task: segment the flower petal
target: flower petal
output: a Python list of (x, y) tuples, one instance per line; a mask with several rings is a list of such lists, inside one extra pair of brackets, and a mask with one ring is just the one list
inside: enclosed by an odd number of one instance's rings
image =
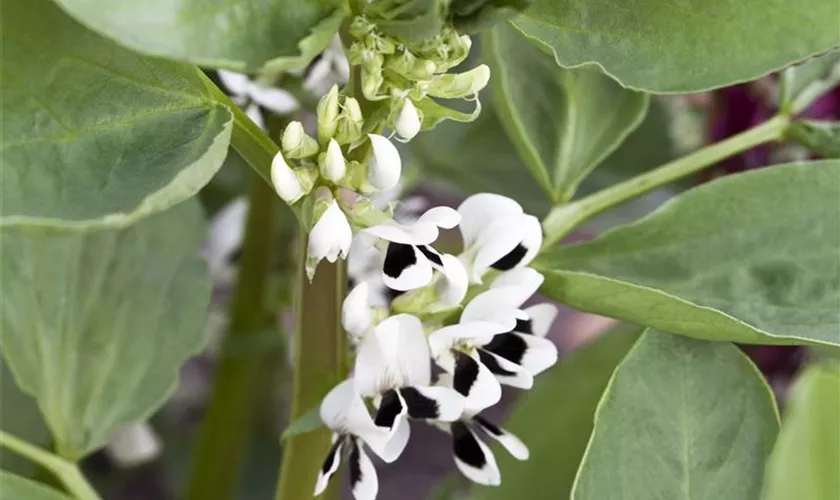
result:
[(480, 416), (475, 416), (473, 419), (482, 429), (488, 435), (499, 442), (513, 457), (521, 461), (529, 459), (529, 451), (527, 447), (518, 437), (499, 427)]
[(411, 385), (428, 385), (430, 381), (430, 355), (422, 324), (416, 317), (408, 314), (399, 314), (386, 319), (376, 326), (373, 332), (362, 340), (355, 362), (355, 378), (359, 392), (365, 396), (374, 396), (390, 389)]
[(299, 104), (292, 94), (285, 90), (273, 87), (266, 87), (255, 84), (249, 88), (249, 94), (253, 101), (277, 114), (284, 115), (295, 111), (299, 108)]
[(335, 262), (339, 256), (346, 257), (352, 242), (352, 230), (346, 217), (334, 199), (312, 229), (309, 235), (307, 246), (308, 257), (317, 261), (325, 258), (330, 262)]
[(444, 280), (438, 283), (438, 301), (443, 305), (447, 307), (453, 307), (461, 303), (467, 293), (469, 286), (469, 279), (466, 269), (458, 258), (449, 254), (442, 254), (441, 259), (443, 264), (441, 270), (445, 278)]
[(474, 298), (465, 306), (460, 318), (461, 323), (481, 321), (486, 322), (494, 322), (498, 324), (500, 331), (493, 330), (496, 333), (503, 333), (514, 328), (516, 323), (517, 311), (520, 303), (518, 301), (520, 293), (510, 293), (519, 291), (510, 287), (487, 290)]
[(384, 461), (391, 463), (399, 457), (407, 444), (410, 434), (410, 426), (408, 422), (408, 406), (400, 393), (395, 390), (389, 390), (382, 396), (375, 418), (375, 425), (388, 431), (387, 438), (369, 443), (371, 447)]
[(526, 267), (521, 267), (504, 272), (494, 279), (490, 288), (493, 289), (505, 288), (510, 298), (510, 303), (518, 308), (533, 295), (535, 294), (544, 281), (544, 276), (536, 270)]
[(401, 172), (401, 160), (398, 151), (392, 142), (383, 136), (375, 134), (369, 134), (368, 136), (371, 142), (373, 154), (371, 156), (368, 167), (368, 182), (378, 190), (385, 190), (391, 188), (397, 184), (400, 178)]
[(390, 223), (388, 224), (382, 224), (366, 228), (364, 232), (387, 241), (397, 243), (411, 245), (427, 244), (433, 242), (437, 236), (437, 232), (435, 229), (434, 233), (424, 234), (420, 232), (410, 232), (407, 227), (396, 223)]
[(380, 438), (386, 434), (382, 429), (377, 428), (370, 416), (367, 409), (356, 388), (354, 379), (347, 379), (333, 388), (322, 401), (320, 408), (320, 416), (325, 425), (331, 429), (341, 434), (350, 434), (358, 436), (366, 440)]
[(518, 328), (515, 330), (521, 333), (530, 333), (540, 337), (545, 337), (558, 314), (558, 308), (554, 304), (548, 303), (541, 303), (525, 309), (524, 311), (529, 318), (529, 331), (523, 331)]
[(515, 219), (501, 219), (491, 225), (481, 233), (475, 246), (477, 250), (472, 265), (472, 277), (474, 281), (479, 282), (486, 271), (492, 267), (499, 269), (496, 264), (510, 260), (517, 255), (523, 256), (528, 251), (519, 244), (524, 236), (524, 228), (518, 224), (520, 218)]
[(231, 94), (240, 95), (246, 94), (252, 84), (248, 76), (243, 74), (219, 69), (221, 70), (217, 70), (217, 74), (223, 85)]
[(281, 199), (290, 204), (296, 202), (304, 193), (304, 192), (299, 180), (292, 169), (287, 164), (281, 152), (279, 152), (273, 157), (271, 168), (271, 178), (273, 186), (278, 195)]
[(542, 227), (538, 218), (531, 215), (526, 215), (521, 222), (524, 229), (524, 237), (521, 245), (525, 247), (527, 251), (521, 260), (517, 264), (517, 266), (526, 266), (530, 264), (538, 254), (541, 248), (543, 240)]
[(261, 129), (265, 129), (265, 123), (262, 112), (259, 106), (252, 101), (244, 110), (246, 115), (256, 125)]
[(467, 478), (476, 483), (495, 487), (501, 483), (500, 473), (494, 457), (491, 451), (464, 422), (452, 422), (451, 429), (455, 462), (457, 467)]
[(413, 290), (427, 285), (432, 281), (433, 271), (431, 262), (417, 247), (398, 243), (390, 243), (387, 250), (382, 272), (383, 282), (390, 288), (401, 291)]
[(491, 341), (494, 335), (505, 332), (510, 330), (509, 325), (490, 321), (471, 321), (444, 327), (430, 334), (428, 338), (428, 344), (433, 357), (437, 357), (458, 344), (483, 345)]
[(378, 479), (377, 474), (372, 462), (363, 449), (362, 444), (357, 441), (352, 441), (348, 461), (350, 487), (355, 500), (375, 500), (378, 493)]
[(344, 437), (337, 434), (333, 434), (333, 443), (327, 454), (319, 473), (314, 492), (315, 497), (320, 495), (327, 487), (331, 478), (339, 467), (341, 461), (342, 449), (345, 442)]
[(367, 282), (362, 282), (354, 287), (347, 296), (344, 301), (342, 307), (342, 324), (347, 333), (354, 337), (358, 337), (371, 327), (372, 323), (372, 317), (369, 304), (369, 286)]
[(411, 418), (443, 421), (448, 422), (459, 419), (463, 412), (465, 404), (465, 398), (453, 389), (445, 387), (428, 386), (426, 387), (406, 387), (399, 390), (400, 394), (408, 409), (408, 413)]
[(108, 456), (120, 466), (126, 468), (135, 467), (153, 460), (160, 455), (162, 448), (162, 443), (160, 438), (149, 424), (144, 422), (117, 427), (112, 433), (110, 441), (105, 450)]
[(431, 224), (437, 227), (448, 229), (452, 229), (460, 223), (461, 219), (461, 215), (455, 210), (449, 207), (443, 206), (437, 206), (428, 210), (418, 218), (417, 224)]
[(244, 233), (244, 229), (248, 208), (248, 201), (242, 197), (238, 197), (223, 206), (213, 218), (203, 252), (208, 263), (209, 271), (214, 280), (230, 280), (234, 272), (231, 259), (241, 249)]
[(480, 364), (493, 374), (498, 383), (509, 386), (527, 390), (533, 388), (533, 375), (521, 366), (483, 349), (478, 349), (478, 353)]
[(545, 338), (532, 335), (512, 332), (496, 335), (491, 342), (483, 346), (482, 349), (497, 355), (517, 365), (521, 366), (531, 374), (535, 376), (555, 364), (558, 357), (557, 348), (551, 340)]
[(459, 393), (465, 396), (465, 411), (476, 413), (497, 403), (501, 397), (501, 387), (498, 380), (484, 364), (479, 362), (472, 357), (460, 351), (456, 351), (453, 375), (453, 387)]
[(457, 209), (462, 218), (460, 226), (465, 248), (470, 247), (477, 242), (481, 233), (495, 222), (501, 219), (509, 219), (523, 213), (521, 206), (512, 199), (501, 195), (489, 193), (480, 193), (468, 197)]

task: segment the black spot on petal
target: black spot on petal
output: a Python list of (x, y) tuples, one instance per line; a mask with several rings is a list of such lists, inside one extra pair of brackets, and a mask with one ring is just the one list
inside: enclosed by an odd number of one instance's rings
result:
[(335, 460), (338, 458), (337, 455), (343, 443), (344, 437), (340, 436), (332, 445), (328, 452), (321, 469), (321, 473), (325, 475), (329, 473)]
[(487, 460), (475, 436), (464, 423), (457, 421), (451, 424), (451, 430), (452, 434), (454, 455), (463, 462), (473, 467), (480, 469), (487, 465)]
[(533, 327), (531, 318), (523, 320), (516, 318), (516, 324), (513, 330), (514, 331), (521, 333), (529, 334), (533, 334)]
[(494, 336), (490, 343), (486, 344), (483, 349), (493, 353), (516, 364), (520, 364), (528, 347), (527, 343), (521, 337), (514, 333), (499, 334)]
[(454, 351), (455, 359), (455, 364), (453, 380), (453, 386), (456, 391), (464, 396), (468, 396), (473, 385), (478, 377), (479, 367), (476, 361), (466, 354), (460, 351)]
[(413, 247), (409, 245), (391, 242), (388, 246), (384, 262), (383, 269), (384, 273), (388, 276), (395, 279), (399, 277), (405, 269), (417, 263), (417, 259)]
[(504, 433), (498, 426), (480, 416), (477, 415), (473, 417), (473, 420), (479, 424), (486, 432), (495, 436), (502, 436)]
[(493, 374), (507, 376), (512, 376), (516, 375), (516, 373), (501, 367), (498, 361), (489, 353), (479, 349), (478, 352), (481, 363), (485, 365)]
[(432, 262), (438, 266), (444, 266), (441, 257), (436, 252), (431, 249), (426, 245), (421, 245), (417, 246), (418, 250)]
[(352, 440), (350, 447), (350, 451), (348, 459), (348, 465), (351, 489), (355, 488), (362, 480), (361, 462), (360, 455), (361, 451), (359, 450), (360, 445), (356, 440)]
[(520, 243), (506, 255), (500, 259), (495, 263), (491, 265), (491, 267), (498, 270), (505, 271), (512, 269), (522, 260), (529, 250)]
[(399, 390), (405, 402), (410, 417), (418, 419), (436, 419), (439, 415), (439, 408), (438, 404), (435, 400), (424, 395), (416, 389), (412, 387), (406, 387)]
[(375, 425), (390, 428), (392, 427), (396, 418), (402, 411), (402, 404), (395, 390), (388, 390), (383, 396), (375, 417), (374, 420)]

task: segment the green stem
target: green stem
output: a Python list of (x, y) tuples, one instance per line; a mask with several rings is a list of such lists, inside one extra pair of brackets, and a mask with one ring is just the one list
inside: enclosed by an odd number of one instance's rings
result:
[(101, 498), (80, 472), (76, 464), (67, 461), (51, 453), (12, 435), (0, 430), (0, 446), (28, 459), (50, 471), (58, 477), (70, 493), (78, 500), (101, 500)]
[(262, 362), (266, 359), (265, 352), (258, 350), (244, 350), (239, 347), (249, 339), (265, 332), (269, 318), (264, 308), (268, 280), (272, 259), (272, 246), (276, 195), (270, 185), (253, 178), (251, 185), (248, 212), (236, 290), (231, 305), (229, 328), (223, 344), (214, 377), (214, 385), (195, 451), (188, 498), (196, 500), (225, 500), (235, 497), (241, 465), (250, 435)]
[(728, 157), (766, 142), (781, 139), (790, 122), (788, 117), (780, 115), (752, 129), (673, 161), (626, 181), (619, 183), (567, 204), (558, 206), (551, 211), (543, 222), (543, 230), (545, 235), (544, 248), (549, 247), (569, 234), (579, 225), (586, 220), (614, 206), (639, 196), (664, 185), (699, 171)]
[[(346, 283), (343, 261), (332, 264), (322, 260), (311, 284), (306, 277), (305, 269), (307, 235), (302, 230), (300, 237), (298, 286), (296, 294), (294, 352), (294, 378), (290, 422), (294, 422), (313, 408), (317, 407), (328, 391), (347, 375), (346, 358), (346, 338), (341, 325), (341, 309)], [(330, 446), (331, 431), (325, 427), (314, 431), (291, 437), (286, 443), (275, 500), (298, 500), (311, 498), (318, 472)], [(335, 478), (330, 488), (320, 499), (337, 498), (340, 489)]]

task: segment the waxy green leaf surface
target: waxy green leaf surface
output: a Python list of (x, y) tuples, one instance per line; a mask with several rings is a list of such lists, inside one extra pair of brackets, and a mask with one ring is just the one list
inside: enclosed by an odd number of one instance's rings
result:
[(765, 463), (777, 435), (779, 424), (772, 393), (759, 372), (742, 352), (732, 344), (707, 342), (649, 330), (640, 339), (617, 368), (596, 410), (594, 429), (575, 482), (571, 498), (575, 500), (666, 499), (670, 500), (721, 499), (758, 500), (761, 492)]
[(840, 344), (840, 161), (828, 160), (772, 167), (725, 177), (683, 193), (641, 221), (612, 230), (591, 242), (554, 249), (538, 260), (535, 266), (547, 275), (541, 292), (577, 309), (605, 315), (696, 338), (763, 344)]
[(0, 270), (3, 276), (0, 291), (0, 320), (2, 351), (20, 387), (36, 398), (55, 440), (56, 448), (63, 457), (76, 460), (106, 443), (115, 427), (145, 418), (162, 403), (174, 386), (181, 362), (200, 349), (209, 300), (210, 284), (205, 264), (198, 254), (206, 231), (199, 204), (192, 200), (122, 230), (69, 234), (31, 230), (4, 229), (0, 243)]
[(590, 63), (599, 66), (626, 86), (652, 92), (683, 93), (710, 89), (754, 79), (839, 45), (836, 26), (840, 17), (840, 3), (823, 0), (805, 0), (798, 2), (782, 0), (627, 0), (620, 2), (581, 0), (537, 0), (523, 15), (511, 20), (514, 25), (544, 49), (553, 52), (558, 64), (567, 67)]
[(503, 125), (532, 174), (554, 201), (565, 201), (571, 198), (582, 179), (617, 147), (626, 136), (640, 124), (647, 110), (648, 98), (646, 94), (625, 89), (609, 77), (594, 69), (561, 69), (550, 56), (529, 42), (511, 27), (499, 24), (483, 38), (485, 53), (491, 63), (494, 101)]
[(0, 500), (72, 500), (70, 497), (50, 487), (11, 473), (4, 470), (0, 472)]
[(213, 102), (197, 68), (138, 55), (84, 28), (47, 0), (24, 1), (2, 0), (0, 24), (0, 43), (2, 47), (0, 123), (2, 138), (0, 161), (3, 182), (0, 186), (0, 225), (31, 225), (82, 229), (107, 226), (124, 226), (193, 196), (220, 167), (226, 154), (233, 116), (225, 106)]
[(217, 2), (205, 0), (124, 0), (117, 2), (106, 0), (56, 0), (59, 5), (87, 26), (127, 47), (139, 52), (197, 64), (202, 66), (224, 68), (242, 72), (254, 72), (263, 67), (286, 70), (303, 68), (326, 47), (336, 34), (341, 21), (341, 14), (330, 0), (241, 0), (234, 2)]

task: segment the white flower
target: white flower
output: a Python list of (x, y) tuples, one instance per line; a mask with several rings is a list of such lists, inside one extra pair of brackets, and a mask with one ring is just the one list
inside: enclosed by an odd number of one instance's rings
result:
[[(493, 454), (489, 447), (479, 438), (479, 432), (484, 434), (499, 442), (513, 457), (519, 460), (527, 460), (529, 456), (529, 451), (526, 445), (516, 436), (498, 426), (481, 416), (467, 410), (458, 421), (447, 423), (433, 423), (437, 427), (449, 432), (452, 438), (452, 445), (454, 458), (457, 468), (469, 479), (479, 484), (491, 486), (498, 486), (501, 482), (501, 476)], [(452, 387), (453, 379), (450, 374), (444, 373), (439, 378), (437, 385), (445, 387)]]
[(369, 283), (363, 282), (357, 285), (349, 292), (342, 305), (342, 325), (346, 332), (354, 339), (360, 339), (369, 329), (372, 325), (373, 321), (372, 315), (370, 310)]
[(431, 282), (434, 269), (441, 271), (449, 282), (444, 296), (454, 305), (462, 299), (468, 286), (466, 273), (458, 260), (452, 256), (441, 255), (429, 245), (438, 238), (440, 228), (451, 229), (459, 223), (460, 217), (456, 211), (448, 207), (434, 207), (423, 214), (415, 222), (404, 224), (394, 222), (370, 227), (364, 231), (389, 242), (382, 270), (383, 281), (390, 288), (403, 291), (416, 289), (427, 285)]
[(378, 478), (374, 467), (362, 444), (366, 444), (377, 454), (386, 447), (389, 431), (376, 426), (372, 420), (363, 401), (355, 387), (353, 379), (348, 379), (333, 388), (320, 405), (320, 416), (325, 425), (334, 431), (333, 442), (320, 471), (316, 484), (314, 494), (319, 495), (325, 490), (333, 474), (337, 471), (346, 450), (348, 455), (351, 489), (356, 500), (374, 500), (378, 492)]
[(325, 94), (333, 85), (337, 84), (342, 85), (348, 81), (350, 71), (349, 64), (343, 50), (340, 39), (337, 35), (329, 45), (306, 69), (303, 87), (314, 95), (319, 96)]
[(272, 160), (271, 171), (271, 176), (273, 187), (282, 200), (290, 204), (294, 203), (303, 196), (305, 192), (296, 174), (287, 164), (281, 152), (278, 152)]
[(460, 229), (464, 240), (464, 252), (461, 257), (466, 263), (473, 281), (480, 283), (483, 275), (490, 268), (504, 271), (528, 265), (536, 256), (542, 244), (542, 231), (539, 220), (535, 217), (524, 213), (520, 205), (512, 199), (497, 194), (481, 193), (469, 197), (457, 209), (461, 217)]
[(409, 418), (452, 422), (460, 417), (464, 409), (465, 399), (452, 388), (431, 386), (430, 357), (429, 350), (422, 324), (417, 317), (407, 314), (399, 314), (386, 319), (373, 328), (362, 341), (357, 354), (354, 371), (356, 386), (362, 396), (373, 397), (380, 401), (374, 421), (375, 425), (390, 429), (388, 444), (383, 450), (382, 456), (386, 459), (395, 459), (404, 449), (410, 435)]
[(458, 324), (442, 328), (429, 336), (429, 342), (434, 360), (447, 372), (453, 374), (455, 389), (467, 398), (466, 410), (477, 412), (497, 402), (501, 394), (500, 384), (529, 390), (533, 384), (533, 377), (557, 362), (557, 348), (550, 340), (533, 334), (533, 319), (537, 319), (540, 330), (546, 332), (554, 316), (543, 307), (533, 309), (534, 318), (520, 308), (523, 302), (534, 293), (542, 282), (543, 276), (529, 268), (520, 268), (501, 275), (489, 290), (477, 296), (465, 307)]
[(116, 428), (112, 434), (111, 439), (105, 450), (109, 457), (122, 467), (134, 467), (153, 460), (161, 454), (162, 444), (160, 439), (150, 425), (146, 423), (140, 423)]
[(406, 98), (399, 114), (397, 118), (395, 126), (397, 134), (403, 139), (407, 141), (410, 140), (419, 133), (421, 126), (421, 121), (416, 108), (412, 101), (410, 99)]
[(238, 197), (223, 206), (212, 218), (207, 238), (203, 249), (203, 253), (207, 261), (210, 274), (214, 281), (222, 284), (231, 282), (235, 276), (236, 268), (233, 258), (241, 248), (244, 235), (244, 230), (248, 207), (248, 200), (243, 197)]
[(343, 179), (346, 174), (346, 163), (338, 143), (335, 139), (330, 139), (328, 145), (323, 164), (322, 174), (324, 178), (332, 182), (337, 182)]
[(372, 153), (368, 166), (368, 182), (377, 190), (384, 190), (392, 188), (398, 183), (401, 173), (401, 160), (398, 151), (392, 142), (383, 136), (375, 134), (369, 134), (368, 136), (371, 142), (373, 155)]
[(352, 230), (346, 217), (334, 199), (333, 199), (312, 229), (309, 235), (307, 247), (307, 259), (306, 272), (311, 281), (318, 263), (321, 259), (326, 259), (330, 262), (336, 262), (339, 257), (346, 258), (353, 238)]
[(246, 105), (245, 112), (261, 129), (266, 127), (259, 107), (261, 106), (282, 115), (296, 111), (299, 107), (297, 100), (288, 92), (279, 88), (267, 87), (253, 81), (246, 75), (218, 69), (217, 73), (223, 85), (231, 95), (231, 100), (240, 107)]

